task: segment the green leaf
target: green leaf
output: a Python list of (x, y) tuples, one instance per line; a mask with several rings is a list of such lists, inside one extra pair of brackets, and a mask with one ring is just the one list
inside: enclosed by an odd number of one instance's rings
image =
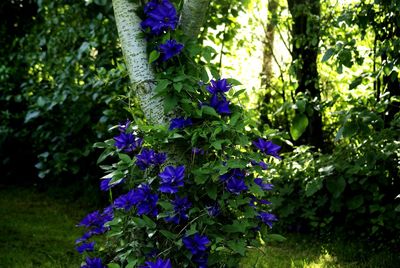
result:
[(151, 219), (148, 216), (144, 215), (142, 217), (147, 226), (151, 229), (152, 229), (156, 228), (157, 224)]
[(228, 241), (227, 244), (233, 251), (240, 254), (240, 255), (244, 256), (246, 247), (246, 243), (245, 240), (241, 239), (237, 241)]
[(126, 154), (119, 153), (118, 155), (121, 160), (125, 163), (130, 164), (132, 163), (132, 159)]
[(160, 230), (159, 232), (166, 237), (166, 238), (175, 241), (178, 236), (178, 235), (166, 230)]
[(181, 83), (174, 83), (173, 86), (176, 91), (179, 92), (182, 90), (183, 86), (183, 84)]
[(164, 91), (168, 86), (169, 85), (171, 84), (171, 81), (163, 79), (164, 80), (161, 80), (157, 81), (157, 85), (154, 90), (155, 90), (156, 93), (160, 93)]
[(342, 177), (339, 177), (335, 178), (331, 178), (327, 180), (326, 185), (327, 188), (330, 193), (336, 198), (337, 198), (341, 195), (345, 188), (346, 184), (346, 182), (344, 178)]
[(202, 108), (201, 109), (204, 114), (211, 115), (215, 117), (219, 117), (219, 115), (214, 108), (213, 108), (209, 106), (202, 106)]
[(158, 51), (154, 50), (152, 51), (151, 52), (149, 56), (149, 63), (153, 63), (155, 61), (160, 57), (160, 53)]
[(362, 195), (357, 195), (353, 197), (349, 200), (348, 200), (347, 204), (348, 208), (353, 210), (358, 208), (364, 203), (364, 199)]
[(164, 112), (167, 113), (174, 109), (177, 106), (178, 102), (177, 97), (174, 95), (170, 96), (166, 96), (164, 100)]
[(30, 111), (26, 114), (25, 118), (24, 123), (26, 123), (30, 121), (35, 118), (36, 118), (40, 115), (40, 111)]
[(207, 187), (207, 193), (210, 198), (214, 200), (216, 200), (217, 196), (217, 189), (216, 185), (212, 184), (214, 185), (209, 185), (211, 186)]
[(106, 151), (105, 149), (99, 157), (97, 161), (97, 164), (101, 163), (103, 161), (109, 156), (113, 154), (115, 152), (111, 149), (106, 149)]
[(308, 197), (312, 196), (315, 193), (321, 189), (323, 185), (321, 180), (317, 178), (314, 179), (306, 184), (305, 191), (305, 195)]
[(293, 139), (295, 140), (299, 139), (306, 129), (309, 123), (307, 116), (304, 114), (297, 114), (294, 118), (292, 122), (292, 124), (290, 128), (290, 132)]
[(109, 268), (120, 268), (120, 265), (115, 263), (111, 263), (106, 266)]
[(331, 48), (329, 48), (325, 53), (323, 57), (322, 58), (321, 62), (325, 62), (329, 60), (334, 54), (335, 53), (335, 49)]
[(265, 239), (267, 239), (269, 241), (274, 241), (281, 242), (286, 241), (286, 238), (283, 236), (279, 234), (267, 234), (266, 236), (265, 234)]

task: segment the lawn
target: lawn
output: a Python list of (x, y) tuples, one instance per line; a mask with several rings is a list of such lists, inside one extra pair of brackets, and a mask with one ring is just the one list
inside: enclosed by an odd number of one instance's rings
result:
[[(37, 192), (34, 188), (0, 188), (0, 268), (12, 268), (49, 267), (53, 268), (64, 267), (80, 267), (80, 256), (74, 251), (74, 240), (83, 233), (74, 225), (88, 212), (88, 208), (74, 204), (69, 201), (58, 198), (52, 198), (42, 193)], [(387, 252), (383, 252), (371, 254), (365, 250), (360, 250), (360, 246), (353, 242), (343, 241), (332, 243), (324, 243), (304, 235), (287, 235), (287, 240), (283, 242), (268, 243), (262, 251), (254, 250), (249, 253), (238, 267), (249, 268), (332, 267), (365, 268), (372, 267), (381, 268), (399, 267), (400, 259), (399, 255)]]

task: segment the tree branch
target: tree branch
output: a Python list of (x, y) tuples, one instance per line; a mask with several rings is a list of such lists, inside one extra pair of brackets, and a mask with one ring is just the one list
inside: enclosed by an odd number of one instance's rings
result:
[(191, 38), (197, 38), (200, 31), (200, 29), (203, 25), (208, 8), (209, 4), (209, 0), (185, 0), (182, 9), (181, 17), (180, 21), (180, 25), (185, 35)]

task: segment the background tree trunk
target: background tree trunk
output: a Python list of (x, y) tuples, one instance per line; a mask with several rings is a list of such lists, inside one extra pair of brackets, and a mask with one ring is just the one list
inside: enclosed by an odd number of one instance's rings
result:
[(320, 103), (321, 98), (320, 93), (318, 74), (317, 63), (319, 36), (320, 24), (319, 26), (320, 13), (321, 13), (319, 0), (288, 0), (289, 9), (293, 20), (291, 32), (292, 36), (292, 62), (295, 71), (298, 84), (296, 89), (296, 93), (302, 92), (309, 95), (309, 99), (314, 103), (313, 111), (312, 115), (308, 115), (309, 123), (306, 130), (303, 134), (299, 141), (300, 144), (308, 144), (318, 148), (322, 148), (323, 142), (322, 122), (321, 111), (315, 107)]

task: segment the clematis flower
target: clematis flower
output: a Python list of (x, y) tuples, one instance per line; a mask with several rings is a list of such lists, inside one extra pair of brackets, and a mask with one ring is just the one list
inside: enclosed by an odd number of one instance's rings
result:
[(87, 263), (80, 267), (83, 268), (106, 268), (106, 267), (102, 262), (101, 258), (93, 257), (94, 258), (87, 257), (85, 261)]
[(273, 185), (272, 184), (264, 183), (262, 178), (255, 178), (254, 181), (254, 183), (258, 185), (263, 190), (267, 190), (265, 191), (271, 190), (273, 189)]
[(140, 168), (138, 169), (144, 170), (148, 168), (153, 162), (153, 161), (155, 154), (154, 150), (144, 148), (141, 152), (141, 153), (136, 156), (136, 165)]
[(167, 222), (172, 222), (176, 224), (178, 224), (182, 221), (187, 221), (188, 219), (187, 210), (193, 205), (189, 202), (187, 197), (181, 198), (177, 196), (172, 202), (172, 203), (174, 207), (174, 214), (173, 216), (169, 216), (164, 220)]
[(222, 94), (230, 90), (231, 89), (231, 85), (227, 82), (227, 79), (222, 79), (218, 80), (211, 80), (210, 83), (206, 88), (208, 92), (214, 95), (218, 94), (218, 93)]
[(207, 244), (211, 243), (210, 242), (206, 235), (202, 236), (197, 233), (192, 236), (188, 237), (181, 238), (184, 245), (192, 254), (193, 255), (201, 254), (207, 250)]
[(216, 205), (208, 206), (206, 207), (208, 215), (214, 217), (218, 216), (220, 213), (220, 208), (218, 204), (214, 204)]
[(251, 160), (251, 164), (254, 166), (258, 165), (259, 166), (264, 170), (268, 169), (268, 165), (264, 162), (263, 161), (257, 162), (255, 160)]
[(160, 1), (154, 0), (148, 3), (145, 7), (145, 13), (147, 17), (144, 21), (141, 22), (141, 26), (144, 30), (149, 28), (151, 33), (155, 35), (159, 35), (168, 30), (174, 30), (178, 23), (178, 18), (176, 10), (174, 6), (167, 0)]
[(248, 190), (248, 188), (245, 183), (244, 180), (236, 178), (230, 178), (230, 179), (226, 181), (226, 189), (230, 192), (237, 195), (244, 191)]
[(213, 94), (210, 101), (210, 106), (214, 108), (217, 112), (218, 113), (222, 115), (225, 114), (230, 114), (231, 112), (229, 108), (229, 101), (226, 100), (225, 96), (220, 96), (220, 98), (217, 94)]
[(176, 118), (172, 119), (170, 125), (169, 130), (178, 129), (179, 129), (183, 128), (187, 126), (191, 126), (193, 124), (191, 118), (185, 119), (182, 117), (179, 118)]
[(103, 191), (107, 191), (117, 185), (118, 185), (123, 182), (123, 179), (121, 179), (115, 182), (110, 184), (110, 183), (112, 179), (110, 178), (105, 178), (107, 179), (102, 179), (100, 183), (100, 189)]
[(145, 184), (141, 184), (135, 189), (130, 190), (127, 194), (122, 195), (114, 200), (114, 206), (117, 208), (123, 209), (128, 212), (133, 206), (137, 206), (137, 214), (140, 215), (144, 215), (142, 214), (157, 216), (158, 212), (156, 207), (158, 199), (158, 194), (152, 194), (149, 185)]
[(81, 254), (85, 251), (94, 251), (94, 246), (95, 242), (90, 242), (92, 243), (84, 243), (81, 245), (76, 247), (76, 250)]
[(135, 137), (134, 134), (121, 132), (119, 135), (114, 137), (115, 142), (115, 146), (120, 150), (124, 151), (125, 152), (131, 152), (135, 150), (141, 146), (143, 142), (144, 141), (140, 138)]
[(140, 268), (172, 268), (172, 267), (171, 263), (169, 259), (165, 260), (163, 260), (159, 258), (154, 262), (147, 261), (145, 266), (141, 266)]
[(152, 164), (157, 165), (161, 165), (165, 162), (167, 158), (166, 153), (162, 153), (162, 152), (160, 153), (155, 153), (153, 158), (152, 160)]
[(277, 221), (276, 215), (265, 212), (259, 212), (258, 217), (259, 218), (260, 218), (263, 223), (267, 225), (271, 228), (272, 228), (273, 221)]
[(281, 147), (275, 144), (270, 141), (267, 141), (261, 138), (260, 137), (257, 141), (253, 141), (253, 145), (266, 155), (270, 155), (276, 158), (280, 159), (282, 158), (278, 155), (278, 151), (282, 148)]
[(126, 131), (128, 128), (131, 122), (128, 118), (124, 123), (119, 123), (118, 128), (120, 132), (125, 133), (126, 133)]
[(175, 167), (171, 166), (167, 166), (162, 173), (159, 174), (161, 181), (159, 190), (164, 193), (175, 193), (178, 191), (178, 187), (180, 187), (184, 185), (184, 180), (183, 182), (184, 176), (185, 168), (182, 164), (182, 166)]
[(159, 45), (158, 49), (161, 54), (162, 57), (161, 58), (162, 61), (166, 61), (175, 56), (179, 54), (182, 50), (184, 46), (183, 44), (179, 43), (175, 40), (168, 40), (163, 44)]

